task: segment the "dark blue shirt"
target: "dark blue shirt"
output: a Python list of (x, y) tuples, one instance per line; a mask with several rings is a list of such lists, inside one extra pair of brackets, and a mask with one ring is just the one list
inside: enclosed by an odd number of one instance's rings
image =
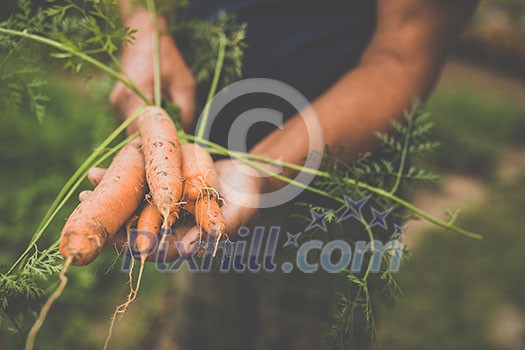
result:
[[(247, 23), (246, 43), (247, 47), (243, 64), (243, 78), (257, 77), (277, 79), (294, 87), (311, 101), (325, 91), (347, 72), (356, 65), (361, 55), (369, 42), (375, 28), (376, 16), (376, 5), (375, 0), (191, 0), (186, 13), (190, 16), (205, 19), (213, 17), (218, 11), (223, 10), (235, 14), (239, 22)], [(273, 128), (268, 125), (257, 127), (251, 145)], [(224, 131), (216, 130), (214, 124), (214, 133), (216, 140), (224, 144)], [(270, 102), (261, 100), (250, 103), (251, 107), (269, 107)], [(284, 105), (280, 108), (287, 118), (296, 112)], [(239, 114), (239, 108), (249, 109), (247, 103), (242, 107), (235, 108), (227, 114)], [(224, 119), (224, 124), (229, 125), (233, 116), (229, 115), (230, 122)]]

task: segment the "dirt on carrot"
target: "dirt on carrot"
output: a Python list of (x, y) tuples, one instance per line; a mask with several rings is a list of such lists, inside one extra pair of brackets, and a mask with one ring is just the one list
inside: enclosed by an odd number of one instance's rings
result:
[(71, 257), (73, 265), (85, 265), (94, 260), (104, 246), (107, 240), (113, 238), (119, 229), (123, 226), (139, 205), (144, 197), (145, 192), (144, 159), (140, 149), (141, 143), (140, 139), (136, 139), (124, 147), (116, 156), (101, 181), (91, 194), (86, 196), (69, 217), (62, 231), (60, 246), (60, 251), (66, 260)]
[(182, 167), (182, 173), (185, 180), (185, 199), (187, 202), (185, 209), (190, 213), (194, 214), (196, 223), (210, 235), (219, 238), (225, 234), (227, 229), (225, 220), (219, 205), (219, 182), (217, 174), (214, 168), (214, 163), (212, 158), (206, 150), (196, 144), (184, 144), (181, 149), (183, 158)]
[(138, 118), (138, 124), (139, 132), (142, 138), (147, 182), (149, 186), (153, 202), (162, 216), (163, 220), (162, 228), (169, 228), (178, 217), (178, 213), (182, 196), (183, 186), (183, 182), (181, 166), (181, 151), (176, 128), (174, 123), (167, 113), (163, 109), (156, 107), (147, 107)]

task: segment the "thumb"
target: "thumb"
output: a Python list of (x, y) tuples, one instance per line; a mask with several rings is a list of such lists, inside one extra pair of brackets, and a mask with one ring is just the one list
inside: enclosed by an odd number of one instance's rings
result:
[(87, 176), (92, 185), (95, 187), (99, 184), (103, 177), (106, 171), (106, 169), (99, 168), (97, 167), (93, 167), (88, 170)]
[(91, 195), (93, 191), (89, 190), (85, 190), (81, 192), (80, 192), (78, 196), (79, 202), (82, 202), (86, 200)]

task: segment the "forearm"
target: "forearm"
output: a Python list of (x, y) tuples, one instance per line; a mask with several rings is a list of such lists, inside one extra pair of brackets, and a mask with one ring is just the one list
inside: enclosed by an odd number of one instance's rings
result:
[[(122, 18), (122, 25), (135, 29), (134, 40), (131, 44), (124, 45), (122, 52), (121, 68), (123, 72), (142, 92), (152, 102), (154, 98), (155, 68), (154, 60), (156, 48), (155, 43), (155, 25), (150, 12), (145, 7), (130, 7), (129, 0), (121, 0), (119, 4)], [(158, 44), (159, 54), (160, 84), (162, 97), (179, 106), (181, 113), (181, 123), (186, 129), (192, 124), (194, 111), (195, 81), (189, 68), (183, 58), (168, 30), (168, 23), (164, 17), (159, 16), (160, 37)], [(111, 102), (117, 113), (121, 118), (127, 118), (139, 107), (144, 106), (144, 101), (136, 96), (121, 84), (116, 84), (111, 97)], [(132, 124), (128, 131), (134, 131), (134, 124)]]
[[(428, 72), (422, 73), (420, 77), (408, 77), (402, 66), (396, 62), (385, 57), (382, 62), (364, 61), (355, 69), (349, 72), (338, 81), (334, 86), (313, 102), (312, 106), (317, 114), (323, 131), (324, 143), (332, 149), (342, 145), (354, 154), (371, 148), (374, 132), (387, 130), (392, 120), (402, 114), (414, 97), (423, 97), (429, 90), (434, 80), (435, 74)], [(299, 114), (284, 124), (284, 128), (275, 131), (258, 144), (251, 152), (273, 158), (280, 158), (284, 161), (301, 164), (303, 159), (307, 156), (309, 151), (323, 151), (321, 150), (309, 150), (309, 143), (306, 125)]]
[[(473, 9), (476, 1), (466, 1), (459, 5), (451, 1), (437, 0), (400, 0), (393, 2), (389, 0), (380, 0), (378, 27), (371, 43), (364, 53), (358, 66), (346, 74), (312, 104), (319, 118), (324, 138), (324, 143), (333, 149), (343, 145), (352, 155), (370, 149), (374, 146), (375, 132), (388, 130), (392, 121), (401, 116), (415, 98), (424, 99), (433, 87), (448, 51)], [(295, 163), (301, 164), (310, 151), (321, 151), (309, 149), (307, 130), (302, 118), (298, 115), (286, 122), (283, 128), (275, 131), (253, 148), (252, 153)]]

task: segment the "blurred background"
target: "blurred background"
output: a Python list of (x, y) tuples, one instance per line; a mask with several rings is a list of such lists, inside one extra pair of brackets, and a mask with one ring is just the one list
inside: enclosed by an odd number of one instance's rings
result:
[[(397, 276), (405, 296), (393, 307), (380, 307), (379, 314), (380, 347), (387, 349), (525, 349), (525, 275), (523, 271), (525, 260), (525, 174), (525, 2), (518, 0), (484, 0), (481, 4), (445, 68), (441, 79), (427, 106), (436, 123), (435, 138), (443, 145), (427, 162), (444, 175), (440, 184), (422, 188), (413, 195), (416, 204), (439, 217), (447, 209), (462, 208), (460, 224), (484, 235), (484, 240), (476, 241), (434, 230), (422, 222), (410, 222), (405, 239), (412, 257)], [(110, 81), (97, 82), (96, 89), (86, 88), (85, 84), (60, 71), (49, 71), (50, 99), (46, 118), (41, 122), (26, 116), (0, 115), (0, 247), (0, 265), (9, 265), (23, 249), (56, 192), (92, 149), (116, 124), (107, 106), (97, 101), (110, 91)], [(127, 276), (119, 272), (119, 261), (113, 271), (105, 273), (115, 255), (107, 250), (90, 268), (71, 270), (70, 285), (51, 312), (38, 340), (42, 349), (90, 349), (99, 347), (105, 336), (109, 319), (114, 307), (123, 301), (128, 290)], [(174, 279), (161, 278), (151, 266), (146, 273), (138, 300), (129, 310), (125, 320), (117, 325), (112, 343), (115, 349), (136, 348), (136, 342), (146, 344), (149, 337), (155, 337), (155, 325), (163, 321), (159, 316)], [(7, 349), (18, 348), (22, 338), (4, 329), (0, 332), (0, 344), (6, 344)], [(51, 228), (47, 237), (57, 237), (65, 218), (76, 204), (72, 201)], [(5, 17), (13, 10), (12, 1), (1, 1), (0, 16)], [(5, 327), (16, 328), (19, 320), (3, 320)]]

